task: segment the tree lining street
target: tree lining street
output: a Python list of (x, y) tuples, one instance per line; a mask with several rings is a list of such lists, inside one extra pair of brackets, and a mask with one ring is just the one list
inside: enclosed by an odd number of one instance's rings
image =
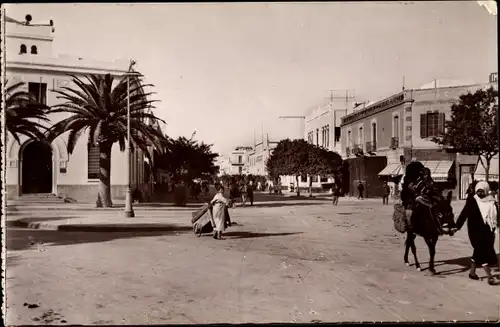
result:
[[(134, 232), (67, 232), (23, 229), (9, 229), (7, 233), (8, 264), (7, 279), (8, 324), (25, 324), (51, 320), (55, 312), (62, 319), (72, 324), (218, 323), (257, 322), (374, 321), (498, 320), (500, 296), (496, 288), (483, 281), (469, 281), (466, 271), (471, 250), (465, 229), (452, 238), (445, 236), (437, 244), (436, 265), (439, 275), (431, 276), (426, 272), (428, 252), (422, 238), (416, 238), (417, 251), (424, 270), (420, 272), (403, 264), (404, 237), (392, 229), (392, 206), (376, 205), (374, 201), (351, 201), (333, 207), (325, 201), (296, 201), (280, 207), (237, 208), (231, 211), (232, 220), (237, 223), (226, 232), (226, 240), (215, 241), (209, 235), (198, 238), (190, 231), (190, 211), (185, 210), (165, 215), (164, 222), (177, 226), (174, 230), (144, 233)], [(23, 303), (37, 303), (39, 308), (29, 309)], [(160, 217), (161, 210), (146, 213)]]

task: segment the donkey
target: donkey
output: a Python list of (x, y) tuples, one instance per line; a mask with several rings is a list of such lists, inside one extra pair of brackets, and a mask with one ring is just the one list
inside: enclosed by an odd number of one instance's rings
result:
[[(434, 265), (434, 261), (436, 246), (439, 236), (442, 235), (437, 228), (436, 223), (429, 208), (423, 205), (417, 205), (409, 218), (409, 223), (407, 231), (407, 238), (405, 242), (406, 249), (405, 247), (404, 261), (407, 266), (410, 266), (408, 259), (409, 249), (411, 248), (415, 261), (415, 266), (418, 271), (421, 271), (420, 263), (417, 258), (415, 242), (414, 242), (417, 235), (423, 237), (429, 249), (429, 253), (430, 257), (429, 262), (429, 271), (434, 275), (436, 273)], [(448, 224), (449, 228), (453, 228), (455, 225), (453, 210), (451, 206), (452, 192), (450, 191), (446, 198), (441, 195), (436, 207), (435, 211), (439, 217), (436, 217), (444, 224)], [(451, 236), (453, 234), (447, 233)]]

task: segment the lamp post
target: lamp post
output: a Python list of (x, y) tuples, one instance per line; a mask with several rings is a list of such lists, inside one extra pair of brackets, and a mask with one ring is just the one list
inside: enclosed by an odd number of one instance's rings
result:
[(131, 142), (130, 119), (130, 76), (134, 76), (138, 77), (142, 75), (137, 72), (133, 71), (133, 66), (137, 63), (131, 59), (129, 68), (126, 74), (127, 78), (127, 138), (126, 155), (127, 187), (126, 191), (125, 214), (126, 217), (135, 217), (135, 215), (132, 204), (131, 176), (131, 170), (130, 172), (131, 164)]

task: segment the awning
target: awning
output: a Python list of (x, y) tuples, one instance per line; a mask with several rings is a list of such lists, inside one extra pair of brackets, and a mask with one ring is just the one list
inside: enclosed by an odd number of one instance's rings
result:
[(399, 163), (390, 163), (377, 175), (382, 176), (398, 176), (403, 174), (404, 170), (401, 164)]
[(445, 181), (444, 182), (448, 181), (449, 172), (453, 164), (453, 161), (444, 160), (442, 161), (438, 161), (431, 160), (427, 161), (423, 161), (421, 162), (426, 168), (430, 169), (433, 181), (441, 182)]
[[(497, 155), (496, 157), (492, 158), (490, 162), (489, 177), (488, 181), (499, 181), (499, 159)], [(479, 159), (478, 160), (474, 174), (474, 179), (480, 181), (480, 180), (484, 180), (486, 179), (485, 170)], [(483, 159), (483, 163), (486, 164), (485, 159)]]

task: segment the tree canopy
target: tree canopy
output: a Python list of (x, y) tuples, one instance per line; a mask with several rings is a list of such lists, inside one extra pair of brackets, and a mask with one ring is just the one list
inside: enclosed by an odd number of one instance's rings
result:
[(23, 135), (33, 140), (45, 142), (44, 132), (48, 129), (43, 125), (39, 122), (47, 122), (50, 120), (45, 116), (49, 108), (47, 106), (37, 102), (34, 95), (21, 89), (26, 84), (23, 82), (19, 82), (6, 87), (5, 115), (7, 132), (20, 144), (20, 135)]
[(118, 143), (121, 151), (125, 151), (127, 139), (127, 102), (129, 89), (131, 144), (132, 148), (140, 148), (147, 157), (151, 159), (148, 147), (153, 146), (160, 151), (163, 147), (165, 140), (163, 135), (157, 127), (159, 122), (164, 122), (154, 115), (151, 110), (155, 101), (148, 99), (152, 92), (145, 92), (144, 88), (152, 85), (145, 85), (139, 77), (132, 77), (127, 84), (127, 77), (122, 78), (114, 87), (114, 77), (109, 74), (104, 75), (84, 74), (84, 79), (70, 74), (74, 87), (63, 87), (54, 91), (63, 102), (52, 107), (48, 113), (56, 113), (60, 112), (69, 113), (69, 117), (62, 120), (51, 127), (48, 132), (48, 140), (50, 141), (69, 131), (67, 141), (68, 153), (72, 153), (79, 138), (87, 130), (89, 135), (88, 144), (98, 148), (100, 154), (99, 161), (99, 172), (100, 188), (97, 201), (98, 206), (112, 207), (110, 187), (111, 150), (114, 143)]
[(212, 145), (197, 141), (192, 138), (180, 137), (174, 140), (166, 135), (167, 141), (166, 150), (164, 154), (158, 154), (155, 159), (155, 167), (167, 171), (172, 175), (174, 183), (178, 183), (182, 181), (189, 184), (193, 180), (199, 178), (210, 178), (218, 172), (218, 168), (214, 163), (219, 154), (212, 152)]
[(286, 139), (279, 142), (270, 157), (266, 163), (266, 169), (270, 177), (275, 180), (278, 176), (295, 176), (297, 183), (297, 195), (301, 195), (298, 187), (299, 183), (299, 176), (310, 175), (330, 176), (336, 174), (342, 163), (341, 155), (308, 143), (304, 140), (292, 140)]
[(437, 143), (451, 151), (467, 154), (478, 155), (481, 163), (485, 169), (486, 175), (488, 181), (490, 164), (492, 158), (499, 153), (498, 132), (498, 125), (497, 121), (498, 109), (498, 91), (491, 87), (488, 90), (480, 89), (473, 93), (469, 92), (460, 96), (459, 101), (451, 106), (451, 119), (446, 121), (446, 129), (443, 136), (433, 138), (433, 141)]

